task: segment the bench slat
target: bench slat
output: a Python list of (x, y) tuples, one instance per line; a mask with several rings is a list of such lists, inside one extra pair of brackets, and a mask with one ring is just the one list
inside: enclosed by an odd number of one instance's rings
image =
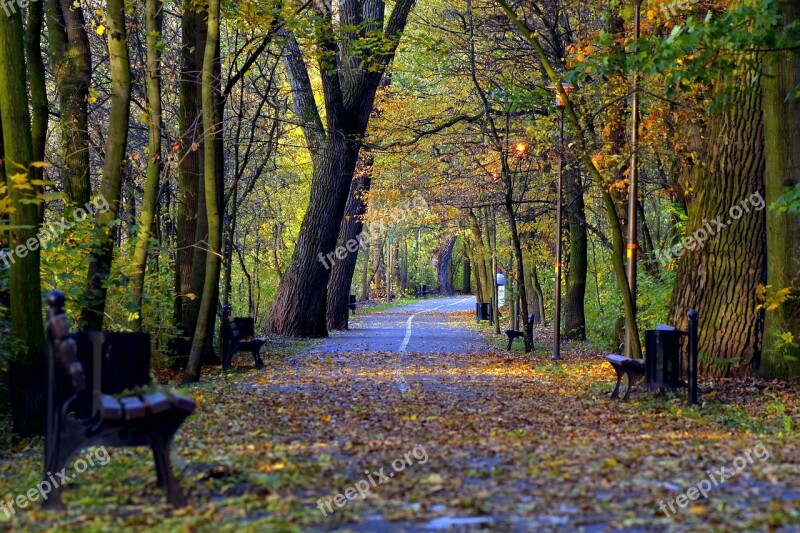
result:
[(615, 354), (610, 354), (605, 357), (605, 358), (609, 363), (614, 364), (622, 365), (628, 358), (625, 357), (621, 355)]
[(142, 418), (146, 416), (145, 404), (137, 397), (127, 397), (120, 400), (125, 409), (125, 416), (126, 420)]
[(120, 401), (108, 395), (99, 395), (99, 407), (101, 418), (105, 420), (118, 420), (123, 418), (124, 414), (124, 410)]
[(189, 413), (193, 413), (196, 409), (196, 405), (195, 401), (191, 398), (184, 395), (179, 394), (175, 393), (170, 393), (170, 399), (172, 404), (175, 408)]
[(171, 408), (172, 404), (169, 397), (165, 394), (160, 392), (153, 393), (142, 396), (145, 407), (150, 413), (157, 414), (168, 410)]

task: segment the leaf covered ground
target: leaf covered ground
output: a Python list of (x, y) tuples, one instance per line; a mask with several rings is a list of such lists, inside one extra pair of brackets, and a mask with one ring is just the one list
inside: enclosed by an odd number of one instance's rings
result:
[[(704, 407), (688, 407), (682, 398), (637, 393), (629, 403), (610, 402), (613, 372), (599, 354), (573, 346), (563, 364), (551, 364), (542, 349), (533, 357), (492, 352), (469, 354), (426, 354), (387, 352), (354, 352), (332, 355), (314, 351), (266, 358), (267, 368), (259, 372), (243, 366), (232, 372), (209, 371), (201, 384), (187, 389), (200, 406), (177, 436), (173, 454), (191, 505), (176, 511), (165, 506), (146, 450), (109, 449), (110, 462), (82, 475), (65, 489), (66, 513), (44, 512), (35, 504), (5, 521), (0, 510), (0, 527), (13, 530), (156, 531), (421, 531), (451, 526), (451, 531), (762, 530), (800, 531), (800, 407), (793, 389), (783, 384), (753, 380), (704, 384)], [(6, 501), (39, 483), (42, 441), (23, 441), (0, 457), (0, 494)], [(729, 471), (747, 451), (752, 459), (739, 473), (707, 491), (708, 497), (695, 499), (668, 516), (659, 508), (723, 467)], [(366, 483), (369, 488), (331, 513), (319, 510), (327, 499)], [(751, 451), (758, 446), (769, 454), (763, 461)], [(454, 318), (443, 314), (435, 319), (449, 324)]]

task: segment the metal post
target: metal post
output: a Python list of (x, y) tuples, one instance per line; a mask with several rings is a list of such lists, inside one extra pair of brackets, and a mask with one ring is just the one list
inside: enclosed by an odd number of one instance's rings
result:
[[(637, 68), (633, 74), (632, 120), (631, 141), (631, 149), (629, 181), (628, 222), (627, 264), (627, 275), (633, 310), (633, 320), (636, 321), (637, 307), (637, 275), (638, 223), (637, 219), (638, 199), (638, 137), (639, 115), (639, 73)], [(634, 41), (633, 50), (635, 55), (637, 51), (636, 41), (640, 36), (640, 14), (642, 0), (633, 0), (634, 6)], [(634, 324), (626, 324), (625, 340), (626, 356), (633, 357), (633, 336)]]
[(564, 113), (563, 104), (560, 108), (559, 138), (558, 157), (557, 190), (556, 223), (556, 235), (554, 301), (553, 334), (553, 353), (551, 357), (552, 360), (559, 360), (563, 358), (560, 353), (561, 335), (560, 329), (561, 317), (561, 292), (562, 270), (562, 212), (563, 200), (562, 196), (563, 164)]
[(392, 243), (391, 236), (387, 236), (386, 242), (387, 246), (386, 273), (386, 287), (387, 291), (386, 298), (387, 303), (391, 303), (391, 294), (392, 264), (391, 266), (392, 258)]
[(494, 320), (493, 324), (495, 329), (495, 333), (499, 335), (500, 333), (500, 321), (499, 290), (497, 282), (497, 232), (496, 207), (493, 207), (492, 216), (492, 234), (491, 238), (492, 250), (492, 273), (493, 299), (492, 315)]
[(699, 405), (698, 395), (698, 313), (695, 309), (688, 312), (688, 332), (689, 336), (688, 345), (688, 393), (690, 405)]

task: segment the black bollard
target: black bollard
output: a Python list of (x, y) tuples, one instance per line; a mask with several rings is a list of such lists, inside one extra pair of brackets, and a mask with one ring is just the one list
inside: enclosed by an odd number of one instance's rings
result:
[(688, 349), (688, 393), (690, 405), (699, 405), (698, 396), (698, 338), (698, 312), (695, 310), (691, 310), (687, 313), (689, 318), (688, 323), (689, 344)]

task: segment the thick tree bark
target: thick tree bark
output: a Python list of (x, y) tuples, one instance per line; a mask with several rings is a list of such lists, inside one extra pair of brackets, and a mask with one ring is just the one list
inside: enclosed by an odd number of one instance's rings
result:
[(145, 10), (146, 22), (146, 40), (148, 133), (149, 133), (147, 173), (137, 241), (134, 253), (135, 270), (133, 278), (132, 290), (135, 306), (131, 327), (136, 331), (141, 330), (142, 324), (141, 312), (148, 253), (151, 242), (150, 238), (156, 213), (160, 174), (162, 166), (161, 133), (162, 110), (161, 93), (161, 53), (159, 47), (162, 36), (162, 2), (158, 0), (146, 0)]
[(20, 168), (30, 169), (33, 153), (24, 56), (22, 14), (18, 11), (10, 16), (0, 15), (0, 119), (2, 123), (4, 162), (4, 178), (13, 209), (9, 217), (9, 223), (14, 228), (11, 232), (9, 246), (13, 253), (10, 257), (0, 255), (0, 262), (11, 262), (9, 280), (12, 334), (24, 347), (23, 353), (10, 360), (9, 376), (13, 430), (21, 436), (30, 436), (43, 433), (45, 409), (45, 346), (41, 304), (40, 253), (37, 247), (30, 247), (25, 244), (35, 238), (39, 222), (39, 208), (35, 201), (35, 190), (14, 187), (12, 179), (21, 174), (31, 180), (31, 173)]
[(586, 340), (585, 305), (586, 282), (588, 269), (588, 261), (587, 230), (585, 222), (583, 191), (580, 172), (576, 168), (567, 172), (567, 211), (569, 219), (569, 269), (567, 273), (566, 288), (566, 296), (564, 310), (564, 339)]
[(433, 265), (436, 270), (440, 293), (444, 296), (452, 296), (454, 293), (450, 279), (450, 270), (454, 248), (457, 237), (454, 235), (448, 235), (443, 240), (438, 250), (435, 250), (432, 261)]
[[(776, 309), (766, 313), (764, 347), (760, 368), (761, 373), (768, 377), (797, 378), (800, 374), (800, 321), (800, 217), (770, 209), (766, 213), (767, 283), (773, 292), (790, 288), (790, 297)], [(787, 102), (787, 95), (792, 94), (800, 82), (800, 59), (794, 51), (784, 51), (769, 54), (766, 59), (766, 74), (762, 81), (764, 92), (764, 111), (766, 204), (771, 205), (783, 194), (785, 187), (797, 187), (800, 182), (800, 102), (795, 94)], [(795, 1), (782, 0), (778, 3), (781, 14), (780, 28), (797, 22), (800, 9)], [(788, 333), (794, 337), (792, 348), (781, 336)]]
[(184, 375), (184, 382), (199, 382), (202, 364), (213, 321), (210, 320), (218, 294), (220, 267), (221, 242), (218, 188), (218, 149), (216, 145), (217, 129), (221, 128), (220, 119), (217, 115), (219, 107), (215, 97), (215, 65), (218, 55), (218, 47), (220, 35), (220, 0), (210, 0), (208, 6), (208, 29), (205, 46), (202, 74), (202, 102), (204, 141), (203, 145), (204, 159), (203, 173), (207, 222), (209, 237), (209, 251), (206, 255), (206, 263), (204, 283), (197, 323), (188, 363)]
[[(325, 126), (316, 104), (308, 72), (299, 46), (291, 32), (282, 32), (287, 41), (285, 59), (293, 94), (295, 111), (300, 120), (312, 158), (313, 168), (310, 200), (289, 268), (280, 285), (271, 308), (266, 328), (268, 332), (287, 336), (306, 337), (322, 337), (327, 335), (326, 323), (327, 287), (330, 273), (319, 259), (334, 250), (361, 145), (373, 107), (376, 92), (386, 68), (393, 57), (415, 0), (398, 0), (384, 27), (384, 3), (380, 0), (343, 0), (339, 5), (338, 24), (359, 28), (353, 32), (335, 32), (332, 12), (317, 12), (325, 22), (317, 30), (316, 41), (325, 107)], [(372, 60), (366, 61), (363, 50), (356, 56), (352, 55), (357, 40), (364, 44), (383, 28), (381, 51), (375, 50)]]
[(116, 235), (116, 226), (112, 223), (118, 218), (124, 162), (127, 148), (131, 87), (131, 74), (125, 23), (125, 0), (109, 0), (107, 13), (108, 23), (108, 42), (111, 85), (111, 106), (105, 151), (105, 159), (103, 167), (103, 179), (100, 192), (111, 208), (104, 213), (98, 212), (96, 223), (100, 236), (91, 249), (88, 279), (87, 302), (81, 317), (84, 329), (95, 330), (102, 330), (107, 290), (105, 283), (110, 272)]
[(370, 191), (374, 158), (371, 153), (366, 152), (362, 154), (359, 172), (351, 184), (337, 247), (345, 247), (348, 253), (342, 259), (334, 258), (327, 288), (327, 329), (332, 330), (348, 330), (349, 308), (349, 296), (359, 251), (357, 247), (352, 253), (347, 247), (349, 242), (352, 249), (364, 227), (363, 217), (367, 212), (366, 194)]
[(335, 243), (339, 232), (341, 217), (336, 213), (343, 213), (349, 189), (344, 189), (343, 184), (350, 185), (359, 149), (346, 139), (337, 135), (327, 139), (325, 147), (315, 163), (309, 209), (303, 222), (291, 264), (280, 287), (293, 287), (293, 290), (279, 289), (270, 311), (267, 328), (271, 333), (297, 337), (327, 337), (326, 321), (327, 287), (330, 273), (320, 258), (335, 247), (328, 242)]
[[(765, 213), (754, 209), (751, 201), (752, 195), (764, 195), (764, 165), (761, 93), (753, 88), (750, 82), (757, 74), (753, 68), (743, 66), (718, 81), (718, 91), (725, 91), (730, 100), (729, 109), (711, 115), (707, 136), (707, 170), (699, 172), (694, 184), (695, 196), (689, 205), (686, 235), (692, 235), (705, 228), (714, 232), (703, 246), (687, 245), (680, 261), (672, 299), (670, 323), (686, 329), (688, 309), (698, 310), (700, 320), (699, 339), (700, 365), (702, 373), (708, 376), (740, 375), (750, 373), (759, 361), (763, 331), (763, 314), (757, 310), (757, 286), (766, 280)], [(726, 226), (717, 226), (712, 219)]]
[(89, 202), (91, 194), (88, 119), (88, 104), (92, 70), (91, 52), (82, 8), (71, 0), (46, 0), (48, 33), (51, 53), (52, 66), (59, 98), (62, 153), (62, 173), (64, 193), (67, 202), (74, 206), (82, 206)]

